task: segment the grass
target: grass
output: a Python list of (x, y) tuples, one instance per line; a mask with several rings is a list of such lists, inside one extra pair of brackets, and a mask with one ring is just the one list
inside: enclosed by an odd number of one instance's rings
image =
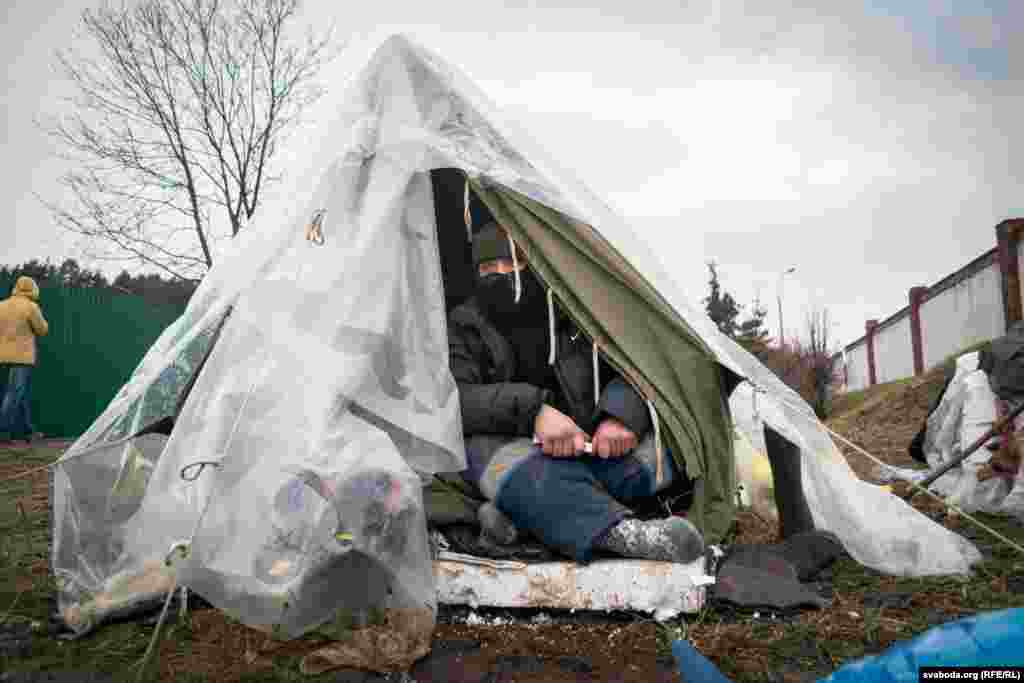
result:
[[(43, 472), (31, 477), (0, 483), (0, 628), (30, 628), (33, 634), (31, 656), (14, 658), (0, 653), (0, 671), (35, 671), (100, 672), (112, 675), (118, 681), (135, 681), (155, 628), (140, 621), (106, 625), (78, 640), (61, 640), (48, 635), (50, 614), (56, 610), (56, 587), (48, 572), (49, 519), (45, 498), (47, 475)], [(296, 642), (298, 653), (288, 652), (263, 656), (257, 667), (243, 667), (239, 643), (247, 643), (255, 652), (267, 639), (214, 610), (191, 613), (180, 622), (177, 610), (171, 611), (160, 636), (159, 656), (153, 658), (141, 680), (172, 680), (181, 683), (217, 682), (271, 683), (275, 681), (302, 681), (308, 683), (336, 680), (332, 673), (309, 677), (299, 672), (300, 655), (314, 648), (311, 643)], [(63, 446), (42, 445), (27, 451), (0, 450), (0, 481), (23, 471), (53, 463), (63, 451)], [(178, 670), (170, 672), (174, 661)]]
[[(31, 505), (34, 483), (38, 488), (38, 476), (47, 477), (44, 473), (32, 478), (25, 478), (0, 484), (0, 569), (0, 610), (3, 626), (27, 626), (35, 633), (44, 632), (47, 628), (55, 588), (48, 574), (47, 542), (48, 538), (48, 517), (45, 505)], [(32, 671), (68, 671), (89, 670), (116, 673), (133, 662), (145, 648), (145, 640), (133, 625), (119, 625), (102, 632), (92, 641), (68, 642), (45, 638), (34, 638), (31, 657), (17, 661), (18, 669)], [(51, 463), (58, 454), (53, 449), (37, 447), (27, 452), (1, 451), (4, 477), (9, 477), (15, 470)], [(15, 661), (2, 661), (2, 668), (13, 669)]]

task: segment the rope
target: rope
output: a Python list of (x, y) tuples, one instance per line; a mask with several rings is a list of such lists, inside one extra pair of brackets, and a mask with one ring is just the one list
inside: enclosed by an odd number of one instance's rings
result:
[(324, 244), (324, 239), (322, 231), (322, 221), (326, 210), (322, 209), (315, 212), (314, 216), (309, 225), (307, 226), (305, 236), (306, 240), (319, 246)]
[[(183, 467), (180, 472), (181, 479), (191, 482), (196, 480), (207, 466), (216, 467), (220, 467), (221, 465), (219, 461), (197, 461)], [(198, 466), (198, 471), (192, 476), (185, 475), (187, 474), (185, 473)]]
[(139, 666), (139, 671), (136, 679), (137, 683), (141, 683), (147, 667), (162, 629), (169, 607), (172, 597), (177, 586), (177, 577), (176, 573), (171, 588), (168, 592), (162, 610), (152, 637), (148, 645), (147, 649)]
[(657, 461), (656, 470), (656, 487), (660, 487), (663, 481), (663, 456), (661, 435), (658, 417), (653, 401), (649, 399), (646, 401), (650, 416), (652, 421), (655, 439), (655, 448)]
[(54, 467), (74, 458), (64, 458), (48, 465), (39, 466), (10, 477), (0, 479), (0, 484), (4, 484), (21, 478), (30, 476), (36, 473), (44, 471), (52, 467)]
[(513, 263), (515, 284), (515, 303), (518, 304), (521, 297), (521, 281), (518, 261), (515, 244), (510, 234), (507, 234)]
[[(178, 573), (176, 572), (151, 640), (141, 663), (137, 681), (140, 683), (164, 623), (172, 596), (178, 585)], [(197, 518), (187, 542), (178, 541), (172, 545), (165, 559), (165, 563), (170, 563), (170, 558), (177, 550), (183, 559), (187, 558), (197, 533), (214, 497), (214, 488), (207, 497), (202, 510)], [(222, 451), (226, 453), (236, 434), (241, 419), (250, 398), (260, 377), (258, 375), (252, 382), (239, 410)], [(210, 465), (216, 469), (220, 467), (220, 463), (213, 461), (197, 461), (181, 469), (180, 476), (187, 481), (195, 481), (202, 472), (206, 465)], [(199, 472), (190, 479), (185, 476), (185, 472), (195, 466), (199, 466)]]
[(52, 463), (32, 468), (13, 476), (2, 479), (0, 479), (0, 484), (6, 483), (44, 471), (50, 468), (58, 466), (85, 455), (93, 453), (104, 448), (111, 448), (128, 442), (139, 437), (136, 433), (132, 435), (116, 440), (95, 445), (85, 449), (71, 456), (64, 456)]
[[(951, 509), (1019, 552), (1024, 555), (1024, 547), (1018, 544), (964, 511), (954, 503), (948, 501), (929, 489), (922, 487), (915, 482), (907, 482), (912, 488), (929, 495), (947, 508)], [(856, 444), (834, 431), (815, 417), (808, 415), (796, 405), (783, 398), (775, 396), (777, 400), (790, 407), (809, 422), (813, 422), (821, 426), (828, 433), (854, 449), (859, 453), (863, 455), (873, 462), (885, 468), (889, 466)], [(767, 393), (764, 389), (756, 385), (748, 379), (747, 380), (756, 391)]]
[(180, 591), (180, 604), (179, 619), (183, 622), (188, 616), (188, 599), (189, 595), (187, 586), (181, 586)]
[(554, 365), (556, 357), (556, 348), (557, 350), (555, 323), (555, 314), (553, 292), (552, 288), (548, 288), (547, 293), (547, 300), (549, 323), (549, 343), (550, 345), (548, 363), (550, 365)]
[(595, 408), (600, 404), (600, 386), (599, 367), (598, 344), (594, 340), (592, 348), (593, 381), (594, 385), (594, 400)]
[(467, 231), (467, 239), (471, 244), (473, 240), (472, 229), (472, 217), (470, 207), (470, 189), (469, 178), (467, 174), (464, 189), (464, 220)]

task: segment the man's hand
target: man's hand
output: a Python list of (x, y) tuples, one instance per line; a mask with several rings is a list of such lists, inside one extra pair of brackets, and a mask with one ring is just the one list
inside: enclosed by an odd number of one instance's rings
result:
[(536, 437), (540, 442), (543, 452), (547, 455), (555, 457), (573, 457), (583, 452), (587, 436), (576, 424), (571, 418), (545, 403), (542, 407), (535, 420), (534, 431)]
[(637, 446), (638, 440), (636, 435), (618, 419), (610, 417), (602, 421), (595, 433), (593, 444), (593, 454), (603, 458), (617, 458), (627, 454)]

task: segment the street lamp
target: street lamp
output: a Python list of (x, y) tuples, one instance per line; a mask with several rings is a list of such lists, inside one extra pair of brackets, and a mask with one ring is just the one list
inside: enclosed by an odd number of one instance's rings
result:
[(783, 283), (783, 279), (785, 275), (793, 273), (795, 271), (795, 267), (791, 267), (779, 274), (777, 290), (777, 297), (779, 320), (779, 344), (781, 349), (784, 343), (784, 329), (783, 324), (782, 301), (781, 292)]

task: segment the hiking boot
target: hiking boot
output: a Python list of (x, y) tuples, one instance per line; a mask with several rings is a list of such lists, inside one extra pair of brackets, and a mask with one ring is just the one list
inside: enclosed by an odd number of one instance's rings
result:
[(702, 557), (704, 553), (704, 541), (699, 531), (687, 520), (681, 517), (674, 516), (669, 518), (642, 521), (634, 518), (626, 518), (608, 530), (596, 543), (597, 547), (610, 551), (624, 557), (681, 563), (690, 563)]
[(509, 518), (504, 514), (490, 501), (480, 506), (477, 513), (483, 536), (500, 545), (510, 545), (518, 539), (518, 530)]

